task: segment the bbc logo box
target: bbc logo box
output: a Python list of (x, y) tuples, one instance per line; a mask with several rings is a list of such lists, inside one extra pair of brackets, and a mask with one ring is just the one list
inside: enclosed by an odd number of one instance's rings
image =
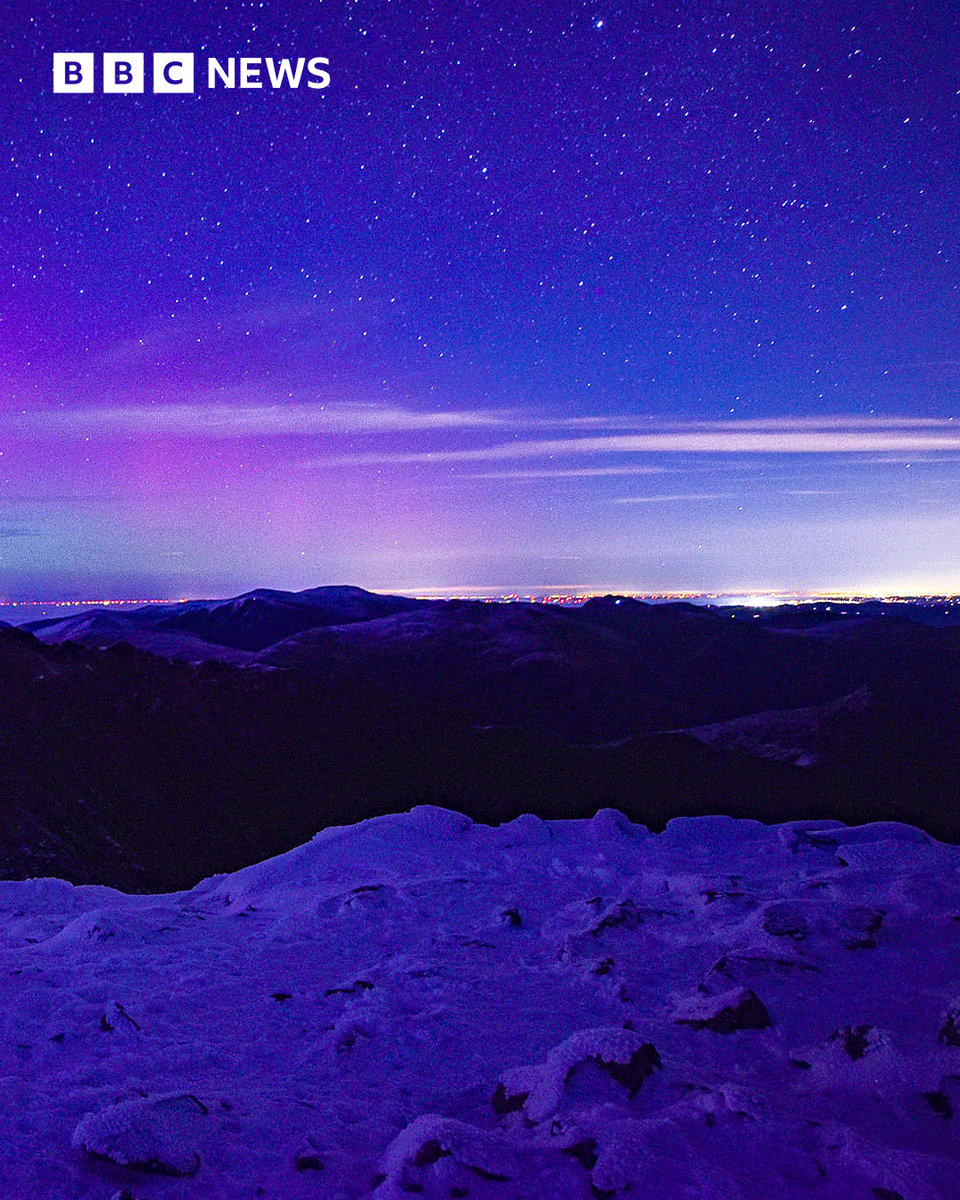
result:
[(53, 58), (53, 91), (65, 93), (92, 93), (94, 89), (94, 53), (54, 53)]
[[(329, 58), (316, 56), (292, 58), (244, 57), (238, 59), (231, 57), (221, 60), (211, 56), (207, 60), (206, 85), (208, 89), (250, 89), (298, 89), (303, 81), (309, 90), (322, 90), (330, 85)], [(101, 68), (101, 90), (106, 93), (144, 93), (149, 78), (154, 93), (193, 93), (195, 86), (195, 62), (194, 53), (152, 53), (103, 53)], [(53, 92), (63, 94), (90, 94), (96, 91), (96, 55), (91, 52), (78, 53), (53, 53)]]
[(144, 55), (140, 53), (120, 54), (106, 52), (103, 56), (103, 73), (102, 86), (104, 92), (119, 92), (142, 93), (144, 89)]
[[(102, 57), (102, 91), (112, 93), (143, 93), (145, 82), (144, 53), (104, 53)], [(53, 92), (58, 93), (92, 93), (95, 89), (95, 55), (91, 53), (54, 53), (53, 58)], [(152, 91), (157, 92), (194, 92), (194, 55), (190, 53), (168, 53), (152, 54)]]

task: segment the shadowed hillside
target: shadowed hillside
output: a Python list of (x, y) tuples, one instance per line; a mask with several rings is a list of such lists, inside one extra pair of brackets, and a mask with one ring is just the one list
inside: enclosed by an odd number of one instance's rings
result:
[(432, 801), (485, 821), (503, 821), (530, 810), (546, 817), (583, 817), (609, 805), (656, 829), (675, 815), (720, 812), (772, 821), (813, 816), (855, 821), (890, 818), (921, 825), (941, 839), (960, 840), (960, 696), (960, 628), (911, 609), (810, 614), (803, 606), (767, 614), (602, 598), (576, 608), (378, 597), (352, 588), (318, 589), (296, 594), (258, 591), (231, 601), (192, 602), (120, 615), (95, 614), (0, 631), (0, 712), (6, 732), (0, 754), (4, 820), (0, 837), (0, 869), (9, 878), (44, 873), (150, 891), (182, 887), (297, 845), (319, 828)]

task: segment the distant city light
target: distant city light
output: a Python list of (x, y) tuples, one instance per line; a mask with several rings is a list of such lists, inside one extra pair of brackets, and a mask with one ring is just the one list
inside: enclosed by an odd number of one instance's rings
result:
[[(874, 592), (853, 593), (849, 592), (710, 592), (680, 591), (648, 593), (613, 589), (500, 593), (470, 589), (433, 589), (426, 593), (409, 589), (376, 588), (376, 594), (406, 595), (419, 600), (455, 600), (491, 603), (527, 603), (577, 607), (590, 600), (613, 598), (617, 605), (626, 599), (655, 604), (684, 602), (705, 605), (759, 609), (801, 604), (915, 603), (953, 605), (960, 604), (960, 593), (899, 594)], [(193, 601), (198, 597), (163, 598), (150, 597), (137, 599), (99, 598), (63, 600), (50, 600), (38, 598), (11, 600), (0, 598), (0, 609), (67, 609), (181, 604)]]

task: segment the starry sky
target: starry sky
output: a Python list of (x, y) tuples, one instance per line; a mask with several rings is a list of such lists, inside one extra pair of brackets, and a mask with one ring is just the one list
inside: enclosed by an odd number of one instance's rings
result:
[[(960, 591), (960, 466), (958, 280), (960, 269), (960, 13), (941, 3), (581, 3), (367, 0), (24, 4), (3, 0), (0, 207), (0, 597), (181, 597), (340, 583), (423, 594), (575, 591), (841, 591), (914, 593)], [(207, 88), (207, 57), (329, 58), (329, 88)], [(144, 52), (149, 74), (143, 95), (103, 94), (98, 71), (102, 52)], [(193, 94), (153, 94), (148, 81), (153, 52), (194, 52), (197, 84)], [(53, 93), (53, 53), (96, 52), (97, 90), (85, 96)]]

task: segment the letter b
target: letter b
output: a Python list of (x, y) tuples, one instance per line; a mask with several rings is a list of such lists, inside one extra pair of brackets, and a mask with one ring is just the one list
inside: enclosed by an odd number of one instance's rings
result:
[(104, 53), (103, 58), (103, 92), (126, 93), (142, 93), (144, 89), (144, 55), (140, 53)]
[(53, 93), (92, 93), (94, 89), (94, 53), (54, 53), (53, 58)]

